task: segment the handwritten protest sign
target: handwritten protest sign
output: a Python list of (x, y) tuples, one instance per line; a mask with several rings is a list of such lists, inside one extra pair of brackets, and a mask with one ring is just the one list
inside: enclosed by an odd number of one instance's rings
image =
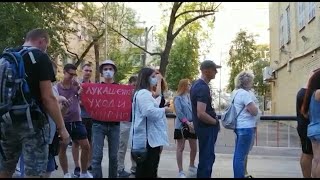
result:
[(132, 104), (131, 99), (133, 91), (133, 86), (127, 85), (106, 84), (88, 83), (83, 83), (82, 86), (81, 101), (83, 106), (90, 116), (92, 118), (96, 120), (110, 122), (129, 121), (131, 113), (131, 106)]

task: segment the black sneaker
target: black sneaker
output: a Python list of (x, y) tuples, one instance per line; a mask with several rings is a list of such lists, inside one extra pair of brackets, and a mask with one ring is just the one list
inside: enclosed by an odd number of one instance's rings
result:
[(74, 174), (73, 172), (74, 176), (74, 177), (79, 178), (80, 176), (80, 167), (76, 167), (74, 170)]

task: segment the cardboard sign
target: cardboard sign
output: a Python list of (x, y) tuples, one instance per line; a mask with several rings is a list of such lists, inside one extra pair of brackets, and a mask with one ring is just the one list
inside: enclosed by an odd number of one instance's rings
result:
[(130, 119), (132, 104), (131, 100), (133, 91), (133, 86), (127, 85), (89, 83), (82, 84), (81, 101), (83, 106), (90, 116), (92, 118), (101, 121), (110, 122), (129, 121)]

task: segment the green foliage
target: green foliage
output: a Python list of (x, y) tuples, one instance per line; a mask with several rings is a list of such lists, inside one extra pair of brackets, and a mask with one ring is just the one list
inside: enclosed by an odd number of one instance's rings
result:
[(173, 46), (170, 54), (169, 63), (167, 69), (166, 79), (170, 90), (177, 90), (178, 84), (181, 79), (185, 79), (186, 78), (192, 81), (195, 79), (198, 73), (198, 69), (199, 61), (198, 57), (199, 55), (198, 48), (199, 50), (199, 43), (196, 37), (190, 33), (182, 35), (184, 36), (179, 36), (176, 40)]
[[(107, 8), (107, 24), (121, 33), (125, 35), (129, 38), (135, 40), (144, 34), (144, 29), (138, 28), (136, 26), (137, 19), (136, 16), (136, 12), (132, 9), (128, 7), (127, 8), (123, 2), (106, 2), (101, 8), (92, 2), (83, 2), (82, 7), (77, 10), (77, 13), (74, 14), (74, 17), (82, 17), (77, 19), (79, 24), (80, 22), (86, 26), (89, 36), (96, 37), (105, 31), (106, 26), (105, 23), (105, 12)], [(118, 82), (127, 83), (125, 80), (134, 73), (136, 73), (137, 69), (140, 65), (139, 62), (142, 62), (136, 54), (141, 54), (141, 50), (136, 48), (132, 48), (132, 44), (126, 44), (120, 36), (116, 33), (108, 28), (107, 35), (106, 39), (104, 35), (99, 41), (98, 40), (100, 53), (99, 60), (101, 61), (106, 59), (106, 58), (114, 60), (117, 65), (118, 71), (115, 78)], [(83, 51), (91, 43), (91, 39), (82, 47)], [(106, 56), (105, 52), (106, 48), (108, 51)], [(107, 49), (105, 42), (107, 38)]]
[(68, 15), (74, 3), (68, 2), (2, 2), (0, 8), (0, 16), (2, 24), (2, 32), (0, 35), (0, 49), (22, 45), (26, 33), (32, 29), (37, 28), (44, 28), (48, 30), (51, 38), (51, 45), (48, 50), (49, 54), (56, 58), (60, 54), (64, 53), (62, 44), (66, 41), (65, 38), (67, 34), (74, 31), (73, 29), (68, 26), (70, 19)]
[(234, 80), (237, 74), (244, 70), (248, 70), (249, 69), (251, 64), (257, 60), (257, 49), (256, 44), (254, 39), (254, 35), (250, 34), (249, 35), (247, 31), (241, 30), (237, 34), (236, 38), (232, 43), (231, 50), (230, 48), (229, 55), (230, 53), (230, 58), (227, 63), (227, 65), (231, 68), (230, 72), (229, 83), (227, 89), (227, 90), (232, 91), (234, 88)]
[(264, 67), (269, 66), (270, 64), (269, 60), (259, 59), (254, 63), (254, 64), (252, 68), (253, 72), (255, 76), (254, 81), (254, 88), (258, 95), (262, 96), (267, 94), (270, 90), (270, 86), (269, 85), (264, 83), (263, 80), (263, 75), (262, 71)]
[(255, 76), (254, 83), (254, 88), (258, 95), (263, 96), (269, 93), (270, 91), (270, 85), (264, 83), (263, 80), (263, 71), (262, 73), (263, 68), (270, 65), (270, 58), (268, 53), (267, 52), (265, 57), (265, 51), (269, 52), (269, 46), (267, 45), (257, 45), (257, 61), (253, 64), (252, 69)]
[(137, 50), (136, 48), (129, 48), (128, 50), (124, 51), (115, 50), (110, 53), (110, 58), (114, 60), (117, 66), (118, 71), (115, 76), (115, 78), (116, 82), (120, 82), (126, 84), (130, 76), (137, 73), (141, 67), (142, 66), (138, 66), (134, 63), (132, 62), (137, 61), (137, 56), (133, 56)]
[(213, 27), (214, 20), (214, 16), (219, 6), (217, 2), (166, 2), (160, 4), (163, 11), (161, 19), (163, 23), (164, 22), (162, 34), (164, 33), (163, 37), (159, 39), (159, 46), (161, 50), (160, 66), (160, 72), (165, 74), (167, 66), (169, 62), (168, 58), (173, 44), (176, 37), (184, 31), (187, 31), (187, 29), (192, 32), (197, 32), (199, 42), (201, 37), (205, 40), (209, 35), (202, 30), (206, 27)]
[(253, 34), (248, 34), (248, 31), (241, 30), (237, 35), (236, 39), (232, 42), (233, 44), (229, 52), (231, 58), (228, 60), (228, 64), (231, 68), (229, 83), (227, 88), (229, 91), (234, 89), (234, 80), (237, 74), (244, 70), (252, 70), (255, 76), (254, 81), (254, 88), (258, 95), (266, 95), (270, 90), (270, 86), (263, 82), (263, 74), (262, 72), (263, 68), (270, 65), (269, 58), (270, 58), (268, 52), (266, 58), (264, 53), (269, 51), (269, 45), (256, 45)]

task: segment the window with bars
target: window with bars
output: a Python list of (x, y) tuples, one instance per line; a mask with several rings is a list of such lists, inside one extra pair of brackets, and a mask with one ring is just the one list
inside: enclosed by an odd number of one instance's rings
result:
[(305, 2), (307, 5), (308, 12), (307, 10), (308, 16), (307, 16), (308, 18), (308, 22), (309, 22), (315, 18), (316, 3), (317, 2)]
[(305, 26), (305, 2), (298, 2), (298, 6), (297, 11), (298, 9), (297, 17), (298, 15), (298, 30), (301, 31)]
[(285, 33), (284, 28), (284, 16), (285, 15), (281, 14), (280, 19), (280, 35), (279, 33), (280, 37), (280, 48), (284, 46), (284, 31)]
[(290, 19), (291, 21), (290, 14), (290, 7), (289, 5), (286, 9), (286, 43), (288, 44), (291, 40), (291, 28)]

